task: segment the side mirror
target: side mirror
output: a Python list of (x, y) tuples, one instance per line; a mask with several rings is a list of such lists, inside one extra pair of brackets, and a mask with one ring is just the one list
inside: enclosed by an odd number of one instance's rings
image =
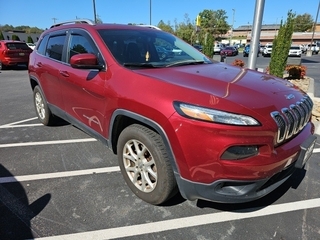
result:
[(103, 69), (103, 65), (101, 65), (98, 63), (98, 59), (94, 54), (88, 53), (84, 53), (80, 54), (77, 54), (71, 57), (70, 59), (70, 63), (73, 68), (86, 69), (99, 69), (99, 70)]

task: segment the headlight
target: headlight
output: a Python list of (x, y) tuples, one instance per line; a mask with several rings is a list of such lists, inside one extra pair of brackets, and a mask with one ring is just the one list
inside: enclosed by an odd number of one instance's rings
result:
[(174, 106), (176, 110), (180, 115), (194, 119), (211, 122), (218, 123), (228, 124), (233, 125), (242, 125), (257, 126), (261, 124), (255, 119), (249, 116), (238, 114), (231, 113), (218, 110), (215, 110), (201, 107), (184, 103), (178, 102), (174, 102)]

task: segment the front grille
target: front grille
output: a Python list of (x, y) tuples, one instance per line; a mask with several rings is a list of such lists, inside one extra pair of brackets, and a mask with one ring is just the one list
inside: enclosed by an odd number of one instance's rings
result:
[(310, 118), (312, 113), (313, 103), (309, 96), (306, 96), (295, 104), (290, 105), (288, 108), (282, 108), (281, 112), (275, 111), (270, 114), (278, 126), (277, 145), (292, 137), (298, 134), (307, 124)]

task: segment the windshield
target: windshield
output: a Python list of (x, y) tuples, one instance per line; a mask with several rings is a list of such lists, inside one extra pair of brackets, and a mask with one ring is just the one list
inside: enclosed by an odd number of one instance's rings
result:
[(133, 29), (105, 29), (99, 30), (99, 33), (115, 59), (122, 65), (128, 67), (143, 67), (147, 68), (154, 67), (170, 67), (194, 64), (213, 63), (210, 59), (193, 47), (175, 36), (166, 32), (159, 30), (141, 29), (141, 30)]

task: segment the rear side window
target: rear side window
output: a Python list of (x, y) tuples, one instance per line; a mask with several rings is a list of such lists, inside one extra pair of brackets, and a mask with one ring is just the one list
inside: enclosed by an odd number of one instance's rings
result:
[(46, 56), (49, 56), (47, 57), (52, 58), (59, 61), (62, 61), (62, 57), (64, 42), (65, 44), (66, 35), (60, 35), (56, 36), (53, 36), (49, 37), (46, 52)]
[(7, 43), (6, 45), (9, 50), (30, 50), (28, 46), (26, 45), (28, 44), (22, 43)]

